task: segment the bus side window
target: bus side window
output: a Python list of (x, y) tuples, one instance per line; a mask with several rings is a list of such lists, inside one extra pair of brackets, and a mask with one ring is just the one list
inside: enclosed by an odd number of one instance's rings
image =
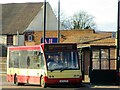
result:
[(41, 66), (40, 62), (41, 58), (41, 52), (37, 52), (38, 59), (37, 66), (39, 69)]
[(14, 68), (19, 68), (19, 51), (15, 51), (14, 58)]
[(22, 57), (18, 59), (20, 59), (19, 64), (20, 62), (20, 68), (27, 68), (27, 51), (22, 50), (18, 52), (22, 55), (19, 56)]
[(28, 51), (28, 55), (30, 60), (29, 62), (30, 64), (28, 68), (35, 69), (39, 69), (41, 65), (40, 64), (40, 59), (41, 57), (40, 52), (35, 50), (36, 51)]
[(13, 51), (8, 51), (10, 52), (9, 59), (9, 68), (13, 67), (14, 65), (14, 55), (13, 57), (14, 53)]
[(27, 67), (31, 66), (30, 65), (30, 57), (28, 55), (27, 60)]

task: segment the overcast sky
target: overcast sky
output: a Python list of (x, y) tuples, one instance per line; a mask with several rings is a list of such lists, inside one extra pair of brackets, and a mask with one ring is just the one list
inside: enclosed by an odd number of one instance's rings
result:
[[(64, 12), (66, 16), (72, 16), (75, 12), (79, 12), (80, 10), (85, 11), (89, 14), (95, 17), (95, 21), (97, 25), (97, 29), (101, 31), (117, 31), (117, 8), (118, 0), (60, 0), (61, 5), (61, 9), (63, 13)], [(43, 0), (0, 0), (0, 3), (17, 3), (32, 2), (38, 2), (45, 1)], [(53, 9), (53, 10), (57, 9), (58, 4), (58, 0), (45, 0), (47, 1), (49, 2)]]

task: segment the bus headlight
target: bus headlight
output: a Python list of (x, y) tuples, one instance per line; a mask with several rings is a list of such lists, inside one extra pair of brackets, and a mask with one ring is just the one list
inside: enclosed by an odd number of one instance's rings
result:
[(54, 76), (52, 75), (50, 75), (49, 78), (54, 78)]

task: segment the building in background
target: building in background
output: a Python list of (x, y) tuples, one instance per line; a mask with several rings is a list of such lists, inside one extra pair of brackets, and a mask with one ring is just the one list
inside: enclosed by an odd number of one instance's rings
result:
[[(60, 43), (77, 43), (80, 48), (80, 46), (93, 45), (115, 45), (115, 38), (116, 38), (114, 34), (116, 33), (114, 32), (96, 32), (93, 30), (85, 29), (87, 30), (61, 30), (60, 33)], [(26, 31), (24, 32), (25, 40), (25, 45), (37, 45), (41, 43), (41, 39), (43, 36), (43, 32), (41, 31)], [(46, 38), (56, 38), (57, 36), (57, 29), (56, 31), (52, 30), (48, 30), (50, 31), (46, 31)], [(32, 35), (32, 38), (33, 36), (32, 41), (31, 38), (28, 37), (30, 36), (31, 37)]]
[[(23, 32), (25, 31), (29, 31), (33, 30), (38, 31), (38, 30), (42, 31), (43, 29), (43, 11), (44, 9), (43, 2), (39, 2), (41, 3), (18, 3), (6, 4), (2, 4), (2, 35), (0, 35), (1, 39), (2, 39), (0, 43), (0, 44), (11, 45), (24, 45), (24, 37)], [(46, 24), (46, 30), (57, 30), (57, 19), (49, 3), (47, 3), (47, 10), (46, 14), (47, 12), (46, 18), (47, 16), (46, 21), (47, 19)]]
[[(0, 23), (2, 27), (2, 33), (0, 33), (0, 44), (5, 46), (6, 48), (6, 46), (17, 45), (24, 45), (25, 40), (24, 35), (24, 31), (29, 31), (33, 30), (38, 31), (38, 30), (42, 31), (43, 29), (43, 14), (44, 6), (43, 2), (40, 2), (36, 3), (18, 3), (2, 4), (0, 5), (2, 8), (1, 10), (2, 14), (0, 14), (2, 18), (2, 23)], [(47, 3), (47, 10), (46, 15), (47, 19), (46, 26), (46, 30), (57, 30), (57, 19), (49, 3)], [(30, 39), (32, 39), (32, 36), (27, 37)]]

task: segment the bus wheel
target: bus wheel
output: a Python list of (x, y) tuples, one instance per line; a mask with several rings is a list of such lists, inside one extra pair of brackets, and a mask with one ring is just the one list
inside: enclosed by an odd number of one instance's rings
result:
[(15, 73), (14, 78), (14, 84), (18, 85), (16, 84), (18, 84), (17, 75)]
[(41, 78), (41, 86), (42, 88), (46, 88), (46, 83), (44, 82), (43, 75)]
[(24, 83), (18, 83), (17, 75), (15, 73), (14, 78), (14, 84), (18, 85), (19, 86), (24, 85)]

